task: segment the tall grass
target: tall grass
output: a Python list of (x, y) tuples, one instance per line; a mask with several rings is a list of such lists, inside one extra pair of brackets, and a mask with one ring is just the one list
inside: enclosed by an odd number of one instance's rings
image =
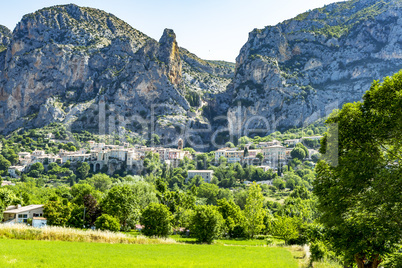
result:
[(117, 243), (124, 244), (173, 244), (177, 242), (172, 239), (149, 238), (142, 236), (133, 237), (122, 233), (115, 233), (107, 231), (93, 230), (83, 230), (71, 228), (59, 227), (51, 227), (49, 226), (41, 228), (36, 228), (21, 224), (10, 225), (0, 224), (0, 238), (28, 240), (37, 240), (60, 241), (81, 242), (85, 242), (108, 243), (113, 244)]

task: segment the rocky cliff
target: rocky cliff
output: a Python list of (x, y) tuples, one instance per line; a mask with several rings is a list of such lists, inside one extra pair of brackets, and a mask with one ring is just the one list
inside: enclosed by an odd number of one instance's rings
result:
[[(400, 70), (402, 66), (402, 1), (398, 0), (377, 1), (373, 0), (355, 0), (331, 4), (305, 13), (277, 25), (253, 30), (236, 60), (236, 72), (233, 84), (234, 97), (228, 113), (233, 126), (238, 122), (244, 124), (249, 123), (250, 128), (267, 128), (272, 131), (310, 123), (346, 102), (358, 101), (373, 81)], [(241, 130), (232, 127), (232, 133), (240, 133)], [(242, 104), (242, 109), (237, 108), (238, 103)]]
[[(275, 131), (310, 123), (345, 103), (359, 100), (374, 80), (399, 71), (402, 65), (402, 0), (353, 0), (333, 4), (307, 12), (274, 26), (253, 30), (236, 60), (236, 65), (227, 62), (202, 60), (187, 50), (180, 47), (172, 30), (165, 29), (159, 41), (154, 40), (112, 15), (100, 10), (69, 5), (49, 7), (24, 16), (12, 33), (6, 27), (0, 27), (0, 133), (5, 134), (22, 127), (40, 127), (51, 122), (67, 122), (73, 130), (87, 130), (100, 134), (133, 133), (147, 139), (152, 130), (167, 144), (185, 136), (189, 145), (210, 143), (211, 136), (217, 134), (219, 140), (225, 143), (227, 130), (237, 136), (250, 135), (245, 129), (255, 129), (259, 136)], [(205, 129), (197, 134), (192, 133), (193, 129)], [(212, 134), (218, 129), (222, 129), (220, 133)]]
[(54, 121), (69, 123), (74, 130), (84, 129), (96, 132), (111, 134), (116, 131), (129, 130), (146, 135), (152, 118), (152, 128), (167, 141), (176, 138), (179, 131), (188, 121), (204, 121), (204, 119), (191, 111), (202, 107), (202, 101), (190, 103), (191, 97), (200, 99), (210, 91), (223, 91), (233, 73), (233, 68), (217, 64), (205, 62), (178, 46), (173, 30), (165, 29), (159, 42), (150, 38), (127, 24), (113, 15), (97, 9), (79, 7), (73, 4), (46, 8), (24, 16), (11, 34), (6, 28), (0, 27), (0, 131), (7, 133), (21, 127), (39, 127)]

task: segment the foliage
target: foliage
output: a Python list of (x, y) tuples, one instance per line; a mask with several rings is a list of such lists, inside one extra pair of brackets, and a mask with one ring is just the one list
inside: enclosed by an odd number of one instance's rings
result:
[(167, 237), (171, 231), (171, 225), (172, 215), (166, 205), (155, 203), (150, 203), (142, 212), (141, 219), (140, 217), (140, 222), (144, 227), (141, 232), (148, 236)]
[(48, 226), (49, 225), (56, 226), (65, 226), (69, 219), (71, 215), (72, 207), (70, 203), (65, 200), (62, 201), (58, 199), (54, 201), (50, 201), (44, 205), (44, 217), (46, 217)]
[(263, 230), (264, 226), (264, 211), (263, 207), (264, 203), (264, 198), (262, 194), (261, 189), (259, 185), (255, 183), (249, 186), (248, 195), (245, 208), (244, 213), (246, 224), (246, 231), (251, 238), (258, 234)]
[(101, 210), (99, 205), (95, 197), (90, 194), (87, 194), (83, 196), (83, 205), (85, 209), (85, 224), (89, 227), (94, 226), (94, 224), (96, 220), (101, 214)]
[(321, 241), (315, 241), (310, 244), (310, 248), (311, 258), (312, 261), (319, 261), (323, 259), (325, 257), (326, 253), (326, 249), (325, 244)]
[(303, 160), (306, 156), (306, 155), (305, 151), (301, 148), (299, 147), (295, 147), (291, 152), (291, 157), (295, 159)]
[(90, 168), (90, 165), (86, 162), (82, 162), (84, 163), (81, 163), (77, 169), (77, 174), (80, 179), (83, 180), (88, 176)]
[(112, 180), (108, 175), (104, 174), (96, 174), (92, 176), (93, 177), (87, 179), (86, 181), (96, 189), (102, 192), (106, 192), (110, 188), (112, 184)]
[(293, 218), (285, 216), (283, 217), (281, 216), (277, 216), (272, 223), (270, 232), (273, 236), (284, 240), (287, 242), (293, 239), (297, 239), (299, 235), (298, 230), (297, 222)]
[(222, 215), (225, 222), (225, 229), (231, 238), (245, 237), (245, 228), (244, 224), (245, 220), (244, 216), (239, 206), (236, 205), (232, 200), (228, 201), (225, 199), (220, 199), (217, 203), (218, 210)]
[(0, 176), (3, 175), (5, 175), (7, 173), (8, 169), (11, 165), (10, 161), (6, 159), (3, 155), (0, 155)]
[(96, 228), (102, 230), (102, 231), (107, 230), (114, 232), (116, 232), (120, 230), (120, 224), (118, 219), (110, 215), (104, 214), (102, 215), (96, 219), (95, 224)]
[(319, 162), (317, 166), (317, 178), (314, 183), (314, 192), (318, 197), (319, 203), (318, 207), (322, 215), (320, 220), (328, 230), (331, 243), (339, 255), (344, 256), (346, 261), (351, 263), (354, 259), (358, 265), (362, 265), (363, 261), (376, 268), (386, 254), (394, 251), (396, 245), (402, 239), (402, 231), (399, 227), (402, 222), (400, 214), (394, 212), (401, 210), (402, 198), (394, 189), (400, 189), (401, 185), (400, 175), (401, 171), (400, 160), (402, 156), (400, 139), (402, 135), (401, 126), (402, 110), (400, 109), (402, 102), (402, 71), (391, 77), (385, 77), (383, 84), (376, 80), (363, 97), (363, 103), (358, 102), (344, 105), (341, 111), (334, 112), (327, 121), (330, 127), (322, 142), (321, 150), (324, 160)]
[(222, 234), (223, 229), (224, 225), (224, 220), (222, 216), (216, 208), (216, 207), (209, 205), (198, 205), (195, 209), (191, 220), (190, 227), (190, 231), (191, 235), (195, 237), (198, 242), (205, 243), (212, 243), (214, 239), (219, 238)]
[(101, 203), (101, 207), (104, 212), (119, 219), (120, 223), (121, 223), (123, 228), (131, 227), (135, 224), (138, 219), (140, 210), (138, 198), (130, 184), (127, 183), (123, 184), (118, 184), (111, 188)]

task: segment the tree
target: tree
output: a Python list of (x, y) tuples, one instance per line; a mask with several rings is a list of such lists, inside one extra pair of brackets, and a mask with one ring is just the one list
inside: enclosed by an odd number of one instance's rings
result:
[(264, 158), (264, 155), (260, 152), (258, 153), (257, 153), (256, 157), (259, 159), (260, 163), (261, 164)]
[(69, 219), (71, 215), (71, 212), (73, 208), (69, 202), (65, 200), (61, 201), (57, 199), (58, 200), (52, 201), (50, 201), (44, 205), (44, 215), (47, 219), (47, 223), (50, 225), (59, 226), (65, 226)]
[(80, 183), (72, 186), (70, 191), (72, 196), (73, 197), (72, 202), (80, 206), (84, 204), (84, 196), (87, 195), (92, 194), (90, 195), (95, 195), (95, 191), (94, 187), (88, 184), (84, 183)]
[(225, 199), (219, 199), (218, 202), (217, 207), (218, 205), (218, 211), (222, 214), (223, 218), (225, 221), (225, 228), (228, 233), (232, 238), (243, 237), (244, 235), (244, 222), (245, 220), (242, 212), (239, 206), (238, 206), (231, 200), (232, 201), (228, 201)]
[(305, 151), (301, 148), (299, 147), (295, 147), (291, 152), (291, 154), (290, 152), (292, 158), (295, 159), (303, 160), (306, 156), (306, 155)]
[(195, 207), (194, 214), (191, 219), (190, 228), (190, 233), (196, 238), (198, 242), (205, 243), (212, 243), (214, 239), (219, 238), (222, 234), (224, 222), (222, 215), (217, 210), (215, 206), (207, 205), (200, 205)]
[(39, 178), (42, 173), (43, 173), (44, 169), (44, 167), (42, 163), (38, 162), (31, 165), (29, 175), (30, 177)]
[(0, 221), (2, 220), (3, 216), (3, 212), (9, 205), (14, 204), (18, 204), (20, 201), (16, 196), (14, 192), (9, 189), (5, 188), (0, 188)]
[(102, 210), (106, 212), (106, 213), (119, 219), (120, 222), (125, 228), (128, 224), (128, 220), (132, 219), (136, 220), (139, 215), (139, 207), (137, 198), (134, 194), (132, 188), (127, 184), (121, 184), (115, 186), (111, 188), (103, 200), (101, 204)]
[(87, 194), (83, 196), (83, 200), (85, 211), (85, 224), (90, 227), (93, 226), (96, 220), (101, 214), (101, 210), (99, 205), (95, 197), (90, 194)]
[(314, 163), (316, 163), (320, 160), (321, 154), (319, 153), (315, 153), (311, 155), (311, 158)]
[(254, 182), (249, 188), (248, 195), (244, 212), (245, 217), (246, 221), (246, 230), (249, 236), (253, 237), (257, 234), (259, 234), (264, 227), (264, 210), (263, 208), (264, 198), (262, 194), (260, 186)]
[(296, 220), (290, 217), (284, 216), (285, 217), (277, 216), (272, 222), (270, 233), (275, 237), (285, 240), (287, 244), (290, 240), (298, 238), (299, 235)]
[(232, 148), (236, 147), (235, 146), (232, 142), (226, 142), (225, 145), (225, 147)]
[(8, 169), (11, 165), (10, 161), (7, 160), (4, 156), (0, 155), (0, 175), (6, 174), (8, 170)]
[(249, 155), (248, 148), (249, 147), (244, 147), (244, 155), (243, 153), (244, 157), (247, 157)]
[(167, 237), (171, 231), (171, 225), (172, 215), (167, 206), (161, 204), (155, 203), (151, 203), (142, 211), (142, 215), (140, 219), (140, 223), (145, 226), (144, 227), (141, 232), (148, 236)]
[(118, 219), (110, 215), (104, 214), (102, 216), (98, 217), (95, 223), (96, 228), (102, 230), (108, 230), (114, 232), (116, 232), (120, 230), (120, 224)]
[(285, 189), (286, 185), (286, 182), (281, 178), (278, 177), (274, 179), (272, 183), (273, 183), (273, 184), (277, 189), (281, 190)]
[(105, 192), (110, 188), (112, 184), (112, 180), (108, 175), (104, 174), (96, 174), (91, 177), (92, 178), (87, 179), (88, 183), (92, 185), (95, 189), (100, 191)]
[(401, 189), (402, 182), (400, 178), (402, 153), (401, 147), (402, 125), (402, 71), (391, 77), (385, 77), (383, 84), (376, 80), (363, 97), (363, 102), (344, 105), (340, 111), (336, 111), (325, 121), (330, 127), (321, 142), (320, 152), (324, 157), (316, 166), (317, 178), (314, 182), (314, 191), (318, 198), (318, 208), (322, 215), (320, 220), (326, 228), (331, 244), (337, 253), (345, 258), (347, 264), (354, 262), (360, 267), (378, 268), (385, 255), (394, 251), (395, 247), (402, 240), (402, 216), (399, 212), (402, 208), (402, 198), (397, 189)]
[(77, 172), (80, 179), (83, 180), (87, 177), (90, 169), (90, 165), (88, 163), (84, 162), (77, 168)]
[(309, 151), (308, 151), (307, 147), (303, 146), (305, 145), (301, 143), (297, 143), (295, 146), (295, 148), (299, 148), (303, 149), (305, 153), (305, 157), (307, 157), (309, 155)]
[(220, 190), (218, 186), (213, 184), (212, 184), (205, 183), (200, 185), (197, 190), (197, 197), (206, 199), (206, 203), (212, 205), (216, 205), (219, 193), (219, 189)]

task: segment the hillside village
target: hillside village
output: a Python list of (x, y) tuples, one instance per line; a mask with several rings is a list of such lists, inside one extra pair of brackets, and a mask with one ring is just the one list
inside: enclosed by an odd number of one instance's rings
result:
[[(186, 158), (191, 159), (200, 152), (191, 153), (183, 148), (183, 140), (179, 139), (177, 148), (150, 147), (139, 145), (131, 146), (128, 142), (121, 145), (113, 145), (91, 141), (88, 142), (88, 149), (80, 149), (76, 151), (68, 151), (61, 148), (58, 154), (46, 154), (44, 150), (36, 150), (31, 153), (27, 152), (22, 152), (18, 153), (19, 160), (17, 165), (8, 167), (8, 174), (14, 178), (19, 178), (22, 173), (28, 172), (31, 166), (36, 163), (40, 163), (46, 166), (52, 163), (62, 165), (68, 162), (73, 163), (87, 162), (90, 166), (91, 171), (95, 173), (103, 171), (108, 174), (113, 174), (114, 171), (123, 168), (133, 174), (141, 174), (144, 159), (147, 153), (150, 152), (158, 154), (160, 162), (170, 167), (175, 168)], [(285, 165), (291, 157), (290, 153), (297, 143), (303, 143), (303, 140), (319, 140), (323, 136), (314, 136), (297, 139), (290, 139), (283, 142), (276, 140), (268, 142), (261, 142), (257, 144), (246, 144), (243, 149), (236, 147), (231, 148), (227, 147), (221, 148), (214, 152), (215, 159), (215, 163), (219, 163), (222, 158), (227, 160), (228, 163), (237, 163), (257, 166), (266, 171), (270, 169), (277, 170), (278, 165)], [(318, 152), (314, 149), (309, 149), (309, 155), (305, 158), (310, 159), (313, 154)], [(206, 170), (206, 174), (199, 174), (208, 182), (212, 179), (205, 177), (210, 172)], [(49, 138), (53, 138), (52, 134), (49, 134)], [(193, 176), (189, 173), (189, 177)]]

